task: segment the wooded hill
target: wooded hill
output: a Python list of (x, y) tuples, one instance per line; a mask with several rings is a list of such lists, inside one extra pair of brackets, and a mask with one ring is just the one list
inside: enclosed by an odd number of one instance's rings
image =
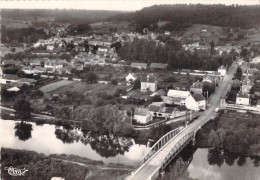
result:
[[(123, 21), (127, 20), (136, 24), (136, 30), (142, 32), (144, 27), (150, 30), (181, 30), (194, 24), (204, 24), (221, 26), (226, 27), (233, 27), (250, 28), (260, 24), (260, 5), (252, 6), (240, 6), (234, 5), (230, 6), (222, 5), (206, 5), (198, 4), (196, 5), (157, 5), (145, 8), (139, 11), (134, 12), (126, 14), (122, 14), (111, 17), (110, 20)], [(166, 22), (163, 26), (159, 27), (157, 23), (162, 21)]]

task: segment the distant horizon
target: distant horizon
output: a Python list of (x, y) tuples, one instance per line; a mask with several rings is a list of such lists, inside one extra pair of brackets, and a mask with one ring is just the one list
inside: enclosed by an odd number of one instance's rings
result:
[(149, 7), (156, 5), (168, 5), (187, 4), (187, 5), (191, 4), (195, 5), (197, 4), (212, 5), (228, 5), (226, 6), (234, 5), (245, 6), (256, 5), (260, 4), (259, 0), (231, 0), (227, 2), (224, 0), (174, 0), (174, 2), (169, 0), (128, 0), (130, 1), (124, 0), (95, 0), (97, 1), (91, 0), (64, 0), (52, 1), (54, 0), (46, 1), (10, 1), (0, 0), (1, 9), (12, 9), (31, 10), (35, 9), (36, 10), (49, 10), (53, 9), (64, 10), (83, 10), (106, 11), (112, 11), (131, 12), (140, 10), (144, 8)]

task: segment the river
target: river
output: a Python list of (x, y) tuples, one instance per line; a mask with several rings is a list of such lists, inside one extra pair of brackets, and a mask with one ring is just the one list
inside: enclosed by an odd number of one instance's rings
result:
[[(141, 163), (143, 156), (151, 149), (145, 145), (135, 143), (134, 139), (110, 136), (110, 137), (88, 133), (83, 134), (79, 131), (71, 129), (64, 129), (64, 128), (46, 124), (39, 126), (34, 123), (28, 123), (23, 125), (16, 121), (0, 120), (0, 146), (3, 147), (17, 149), (23, 149), (35, 151), (39, 153), (50, 154), (72, 154), (88, 158), (92, 160), (101, 160), (105, 163), (121, 163), (121, 164), (137, 166)], [(175, 158), (165, 170), (164, 176), (160, 178), (164, 180), (168, 179), (187, 180), (260, 180), (260, 170), (259, 165), (260, 161), (260, 157), (252, 158), (242, 156), (226, 152), (222, 152), (204, 148), (197, 148), (189, 145)], [(32, 129), (29, 128), (31, 125)]]

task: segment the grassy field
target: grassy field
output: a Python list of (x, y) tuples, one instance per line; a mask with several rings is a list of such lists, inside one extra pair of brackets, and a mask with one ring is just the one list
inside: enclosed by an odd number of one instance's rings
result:
[(74, 82), (70, 84), (68, 84), (66, 85), (55, 89), (55, 90), (50, 91), (48, 92), (59, 94), (63, 94), (67, 91), (73, 92), (77, 92), (81, 94), (89, 94), (94, 95), (101, 92), (105, 92), (111, 94), (113, 94), (117, 88), (123, 88), (126, 86), (117, 86), (110, 84), (104, 84), (96, 83), (90, 84), (86, 82)]
[(60, 88), (69, 84), (73, 83), (73, 81), (64, 80), (60, 80), (62, 81), (55, 82), (44, 86), (40, 88), (41, 91), (45, 93), (51, 92), (52, 91), (58, 88)]

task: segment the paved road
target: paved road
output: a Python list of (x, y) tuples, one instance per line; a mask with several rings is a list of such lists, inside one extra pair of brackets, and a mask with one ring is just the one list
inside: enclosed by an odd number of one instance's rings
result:
[(233, 63), (229, 70), (227, 74), (210, 100), (210, 105), (208, 109), (202, 113), (200, 117), (195, 121), (189, 125), (174, 138), (165, 146), (160, 149), (151, 159), (147, 161), (145, 166), (132, 177), (131, 178), (131, 179), (138, 180), (143, 180), (148, 179), (151, 174), (156, 170), (156, 168), (160, 167), (162, 162), (167, 156), (172, 149), (184, 136), (191, 132), (196, 131), (216, 115), (215, 110), (215, 108), (219, 107), (221, 99), (221, 97), (224, 97), (228, 91), (228, 86), (231, 82), (233, 76), (236, 71), (237, 67), (235, 63)]
[[(35, 113), (31, 113), (33, 116), (45, 119), (55, 119), (55, 117), (46, 115), (39, 114)], [(12, 108), (11, 108), (0, 106), (0, 109), (3, 109), (7, 111), (15, 112), (16, 111)]]

